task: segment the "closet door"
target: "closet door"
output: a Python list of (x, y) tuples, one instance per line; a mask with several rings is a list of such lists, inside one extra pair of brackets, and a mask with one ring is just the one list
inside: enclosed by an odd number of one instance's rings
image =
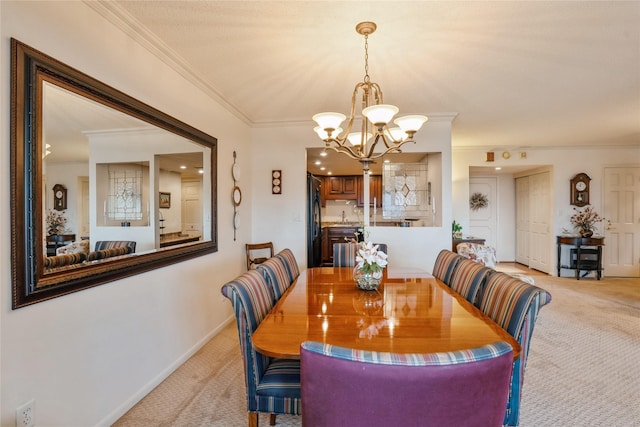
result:
[(518, 178), (515, 181), (516, 199), (516, 262), (529, 266), (529, 226), (530, 220), (529, 209), (529, 176)]
[(550, 274), (552, 270), (553, 244), (551, 233), (551, 220), (552, 216), (551, 203), (551, 183), (550, 172), (542, 172), (527, 176), (516, 178), (516, 261), (534, 269)]
[(530, 211), (529, 254), (530, 260), (529, 267), (550, 274), (552, 269), (551, 266), (552, 255), (551, 245), (551, 217), (552, 213), (551, 202), (550, 179), (550, 172), (544, 172), (529, 176), (529, 213)]

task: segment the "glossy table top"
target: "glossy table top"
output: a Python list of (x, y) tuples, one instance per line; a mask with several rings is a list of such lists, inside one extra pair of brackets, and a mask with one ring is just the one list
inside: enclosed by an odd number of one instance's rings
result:
[(400, 269), (389, 267), (385, 269), (382, 283), (377, 291), (362, 291), (357, 288), (352, 277), (352, 268), (319, 267), (302, 271), (299, 277), (278, 302), (253, 334), (252, 341), (257, 350), (272, 357), (299, 358), (300, 344), (307, 340), (329, 343), (335, 345), (366, 350), (405, 353), (427, 353), (469, 349), (502, 340), (514, 347), (514, 359), (520, 355), (520, 346), (514, 338), (466, 300), (427, 272), (414, 269)]

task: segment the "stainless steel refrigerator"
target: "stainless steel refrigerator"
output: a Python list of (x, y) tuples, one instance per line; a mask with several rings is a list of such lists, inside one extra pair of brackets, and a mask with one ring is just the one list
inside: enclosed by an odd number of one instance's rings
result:
[(307, 265), (309, 268), (314, 267), (318, 267), (322, 265), (322, 237), (321, 214), (321, 186), (322, 181), (318, 178), (308, 173), (307, 176), (307, 219), (308, 223), (307, 228)]

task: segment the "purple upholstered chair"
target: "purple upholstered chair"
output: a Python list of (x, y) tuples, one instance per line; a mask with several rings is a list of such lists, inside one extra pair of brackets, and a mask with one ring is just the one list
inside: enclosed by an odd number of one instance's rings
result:
[(510, 426), (517, 426), (519, 422), (519, 412), (524, 375), (529, 349), (531, 337), (540, 308), (547, 304), (551, 301), (551, 295), (543, 289), (535, 286), (502, 272), (493, 272), (488, 277), (478, 296), (478, 308), (514, 337), (521, 344), (521, 351), (520, 356), (513, 364), (508, 401), (503, 425)]
[(403, 354), (362, 351), (313, 342), (304, 342), (301, 347), (302, 422), (305, 427), (343, 426), (404, 426), (438, 426), (493, 427), (502, 426), (513, 359), (512, 347), (502, 342), (468, 350), (426, 354)]
[(251, 339), (253, 333), (261, 322), (273, 307), (273, 296), (263, 275), (255, 270), (250, 270), (222, 287), (222, 294), (231, 301), (236, 316), (241, 352), (243, 358), (247, 395), (248, 425), (258, 427), (258, 412), (271, 413), (271, 425), (275, 425), (275, 414), (287, 414), (300, 415), (300, 363), (296, 360), (271, 358), (261, 354), (254, 349)]

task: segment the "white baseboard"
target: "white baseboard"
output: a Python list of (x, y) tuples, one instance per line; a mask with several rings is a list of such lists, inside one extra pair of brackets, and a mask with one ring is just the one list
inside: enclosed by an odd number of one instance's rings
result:
[(98, 427), (108, 427), (112, 425), (128, 411), (132, 408), (142, 399), (183, 364), (215, 336), (219, 333), (230, 323), (236, 319), (233, 315), (226, 320), (207, 334), (186, 352), (135, 393), (119, 406), (115, 409), (96, 425)]

